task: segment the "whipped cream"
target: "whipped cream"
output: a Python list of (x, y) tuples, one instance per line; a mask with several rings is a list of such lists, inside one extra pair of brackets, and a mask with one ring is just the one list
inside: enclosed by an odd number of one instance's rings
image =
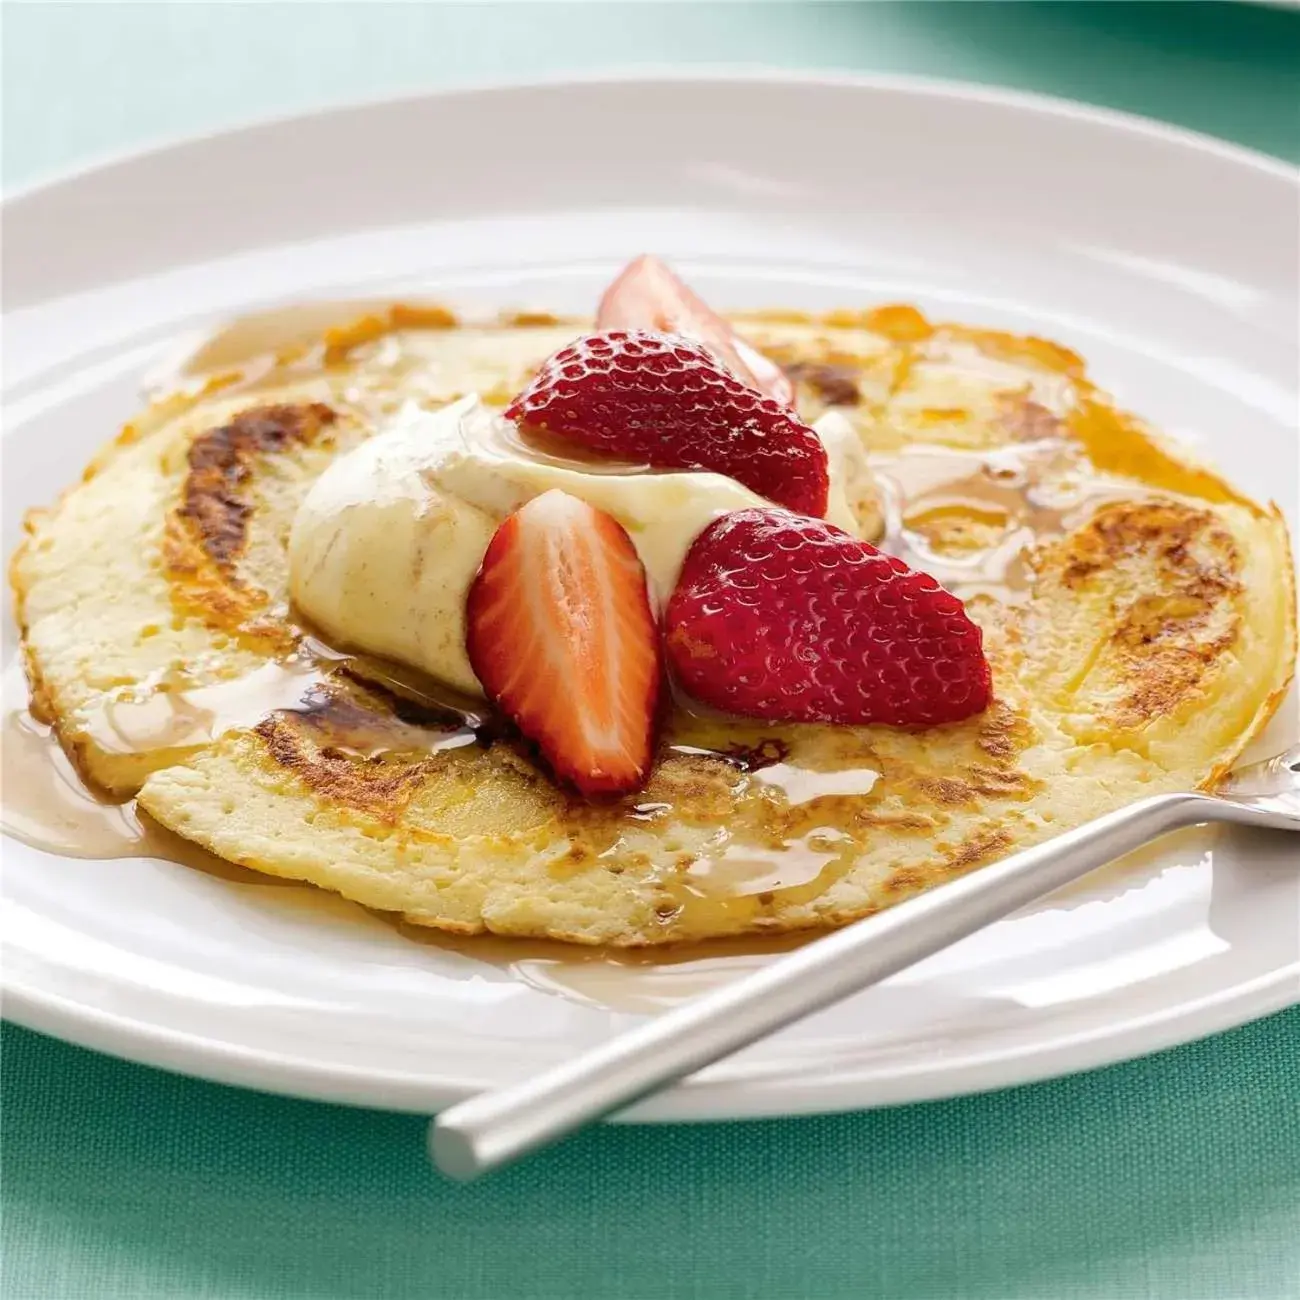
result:
[[(547, 454), (520, 441), (514, 426), (471, 396), (434, 411), (408, 404), (386, 429), (332, 463), (310, 489), (295, 518), (289, 541), (290, 590), (295, 603), (326, 635), (346, 646), (406, 663), (469, 695), (483, 695), (464, 648), (466, 595), (499, 522), (530, 499), (556, 487), (610, 514), (625, 527), (645, 567), (652, 598), (661, 606), (672, 592), (689, 546), (706, 526), (725, 513), (771, 503), (725, 475), (692, 471), (661, 472), (609, 462), (572, 460)], [(871, 478), (857, 434), (844, 418), (834, 414), (817, 423), (827, 447), (830, 479), (828, 520), (859, 536), (861, 503), (871, 498)]]

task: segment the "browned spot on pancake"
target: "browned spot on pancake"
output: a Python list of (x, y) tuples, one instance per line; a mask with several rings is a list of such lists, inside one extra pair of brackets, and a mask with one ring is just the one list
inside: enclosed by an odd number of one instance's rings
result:
[(257, 455), (278, 453), (293, 443), (311, 443), (322, 428), (336, 421), (336, 412), (321, 403), (298, 406), (265, 406), (242, 412), (228, 423), (196, 437), (188, 452), (189, 471), (183, 486), (179, 516), (189, 523), (205, 553), (218, 565), (229, 566), (242, 550), (252, 506), (239, 495), (252, 476), (252, 460)]
[(982, 794), (986, 787), (998, 784), (1021, 791), (1033, 788), (1033, 784), (1017, 765), (1018, 756), (1036, 740), (1036, 732), (1029, 719), (1000, 697), (995, 698), (979, 719), (975, 742), (975, 748), (991, 762), (975, 760), (966, 765), (965, 776)]
[(917, 783), (917, 788), (937, 803), (947, 806), (960, 806), (974, 803), (975, 791), (969, 783), (958, 779), (947, 777), (922, 778)]
[[(977, 832), (955, 845), (936, 846), (936, 856), (926, 861), (897, 868), (884, 880), (884, 892), (889, 895), (885, 905), (892, 904), (942, 882), (1002, 857), (1015, 841), (1009, 830), (996, 828)], [(850, 921), (879, 910), (879, 905), (873, 904), (853, 912), (837, 914), (837, 923)]]
[(1156, 719), (1167, 715), (1194, 692), (1207, 674), (1207, 670), (1227, 643), (1217, 642), (1208, 647), (1209, 653), (1197, 653), (1174, 648), (1160, 656), (1158, 668), (1153, 672), (1151, 664), (1111, 713), (1115, 726), (1124, 730), (1135, 731)]
[(944, 869), (948, 875), (957, 875), (984, 864), (1004, 854), (1013, 844), (1013, 836), (1007, 829), (998, 828), (981, 832), (945, 852)]
[(989, 728), (981, 731), (976, 743), (986, 754), (996, 759), (1004, 759), (1013, 757), (1017, 751), (1017, 746), (1008, 728)]
[(1002, 701), (996, 699), (983, 717), (974, 741), (978, 755), (986, 756), (987, 762), (974, 755), (956, 766), (947, 779), (958, 781), (967, 788), (968, 799), (1003, 799), (1026, 800), (1041, 787), (1041, 782), (1029, 776), (1018, 764), (1019, 755), (1035, 740), (1035, 732), (1028, 720)]
[(855, 370), (848, 366), (806, 361), (801, 361), (785, 366), (785, 372), (792, 381), (806, 384), (823, 403), (829, 406), (855, 406), (860, 403), (861, 397)]
[(1131, 731), (1171, 712), (1186, 699), (1195, 694), (1239, 636), (1240, 618), (1235, 614), (1216, 635), (1198, 635), (1213, 614), (1212, 604), (1192, 601), (1190, 613), (1172, 614), (1161, 632), (1144, 634), (1134, 643), (1125, 623), (1114, 633), (1114, 640), (1122, 644), (1123, 675), (1133, 681), (1130, 689), (1119, 702), (1112, 715), (1117, 727)]
[(1191, 569), (1198, 582), (1214, 581), (1220, 584), (1229, 576), (1197, 564), (1188, 551), (1198, 539), (1225, 552), (1235, 569), (1236, 553), (1232, 539), (1211, 514), (1173, 501), (1120, 501), (1100, 508), (1087, 527), (1069, 539), (1069, 549), (1061, 580), (1068, 586), (1077, 587), (1098, 572), (1113, 570), (1121, 561), (1143, 551), (1151, 551), (1162, 565), (1175, 573)]
[(1026, 397), (1007, 394), (1000, 399), (1001, 412), (999, 422), (1008, 435), (1018, 441), (1039, 441), (1063, 436), (1064, 422), (1044, 406)]
[(263, 720), (253, 730), (274, 762), (290, 771), (321, 798), (373, 814), (388, 822), (396, 822), (413, 795), (432, 770), (437, 760), (432, 758), (406, 763), (385, 762), (381, 759), (361, 760), (329, 747), (322, 748), (313, 743), (296, 724), (292, 714), (277, 714)]
[(167, 517), (164, 538), (164, 559), (175, 603), (183, 614), (197, 613), (212, 627), (225, 630), (245, 630), (278, 644), (286, 638), (282, 628), (255, 623), (267, 601), (265, 593), (241, 581), (234, 567), (245, 546), (254, 503), (247, 498), (258, 457), (282, 453), (294, 445), (308, 445), (339, 418), (332, 409), (321, 403), (256, 407), (238, 414), (228, 423), (199, 434), (189, 448), (179, 507)]
[(966, 777), (975, 795), (987, 798), (1011, 798), (1019, 800), (1026, 800), (1036, 791), (1042, 788), (1042, 782), (1032, 778), (1015, 766), (1001, 767), (991, 767), (972, 763), (966, 770)]
[(939, 823), (935, 818), (924, 814), (914, 813), (883, 813), (864, 808), (852, 814), (852, 822), (855, 829), (884, 828), (894, 831), (927, 832), (933, 831)]
[(885, 882), (886, 889), (891, 892), (900, 892), (911, 893), (923, 889), (928, 882), (928, 876), (926, 872), (916, 867), (902, 867), (894, 871)]
[(1069, 539), (1061, 571), (1061, 583), (1075, 591), (1097, 582), (1116, 584), (1116, 622), (1093, 670), (1122, 692), (1106, 710), (1106, 718), (1119, 730), (1134, 731), (1167, 714), (1198, 694), (1241, 633), (1241, 560), (1234, 539), (1212, 513), (1174, 501), (1119, 502), (1101, 509), (1088, 526)]

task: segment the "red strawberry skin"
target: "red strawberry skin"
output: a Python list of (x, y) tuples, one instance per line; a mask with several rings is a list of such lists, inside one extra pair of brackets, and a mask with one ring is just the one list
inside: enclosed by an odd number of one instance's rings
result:
[(931, 578), (827, 523), (772, 509), (727, 514), (703, 531), (692, 546), (664, 618), (668, 661), (684, 689), (705, 704), (736, 714), (772, 720), (922, 728), (960, 721), (985, 709), (991, 698), (991, 672), (982, 648), (982, 635), (958, 599)]
[(789, 378), (779, 366), (739, 337), (727, 321), (716, 313), (660, 259), (645, 254), (631, 262), (608, 287), (599, 305), (595, 324), (598, 331), (639, 329), (683, 335), (704, 342), (739, 379), (787, 406), (793, 406), (794, 388)]
[(589, 796), (621, 794), (638, 788), (650, 773), (662, 675), (661, 639), (650, 606), (643, 566), (627, 533), (612, 516), (555, 489), (525, 504), (501, 524), (490, 543), (467, 600), (467, 653), (487, 694), (541, 750), (557, 777)]
[(526, 430), (551, 436), (615, 458), (644, 462), (656, 468), (708, 470), (730, 476), (758, 494), (799, 513), (822, 516), (827, 509), (828, 471), (826, 451), (818, 435), (785, 407), (741, 382), (704, 345), (685, 337), (638, 331), (613, 331), (585, 336), (554, 354), (504, 413)]

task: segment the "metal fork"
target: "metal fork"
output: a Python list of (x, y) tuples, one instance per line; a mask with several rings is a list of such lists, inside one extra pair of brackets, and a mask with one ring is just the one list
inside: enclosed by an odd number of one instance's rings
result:
[(708, 993), (531, 1080), (480, 1095), (448, 1109), (430, 1125), (430, 1149), (437, 1166), (453, 1178), (470, 1179), (663, 1087), (790, 1023), (876, 983), (1159, 836), (1190, 825), (1213, 821), (1300, 832), (1300, 747), (1234, 772), (1216, 794), (1174, 793), (1144, 799), (856, 923), (782, 957), (745, 978)]

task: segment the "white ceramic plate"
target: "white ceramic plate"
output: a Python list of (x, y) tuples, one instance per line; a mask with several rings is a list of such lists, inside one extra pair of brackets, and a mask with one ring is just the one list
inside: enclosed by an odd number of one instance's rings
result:
[[(890, 80), (671, 77), (504, 88), (372, 104), (257, 126), (113, 161), (17, 196), (5, 206), (4, 550), (12, 549), (24, 507), (51, 500), (137, 402), (138, 376), (183, 334), (222, 316), (278, 301), (420, 292), (471, 306), (534, 305), (582, 311), (621, 262), (645, 248), (671, 257), (715, 304), (826, 307), (907, 298), (942, 316), (1044, 333), (1080, 350), (1121, 400), (1214, 455), (1246, 489), (1297, 513), (1297, 188), (1284, 165), (1197, 136), (1078, 106), (975, 88)], [(551, 965), (528, 949), (512, 967), (497, 948), (414, 942), (358, 908), (305, 889), (234, 883), (163, 861), (62, 859), (5, 841), (3, 922), (5, 1010), (14, 1020), (90, 1046), (217, 1079), (336, 1100), (429, 1111), (476, 1088), (525, 1075), (618, 1031), (643, 1011), (731, 975), (759, 957), (715, 956), (663, 966)], [(632, 1113), (641, 1118), (713, 1117), (860, 1107), (989, 1088), (1098, 1065), (1212, 1032), (1285, 1005), (1300, 992), (1300, 877), (1281, 838), (1194, 832), (1015, 918), (736, 1057)], [(1294, 736), (1294, 700), (1269, 737), (1276, 748)]]

